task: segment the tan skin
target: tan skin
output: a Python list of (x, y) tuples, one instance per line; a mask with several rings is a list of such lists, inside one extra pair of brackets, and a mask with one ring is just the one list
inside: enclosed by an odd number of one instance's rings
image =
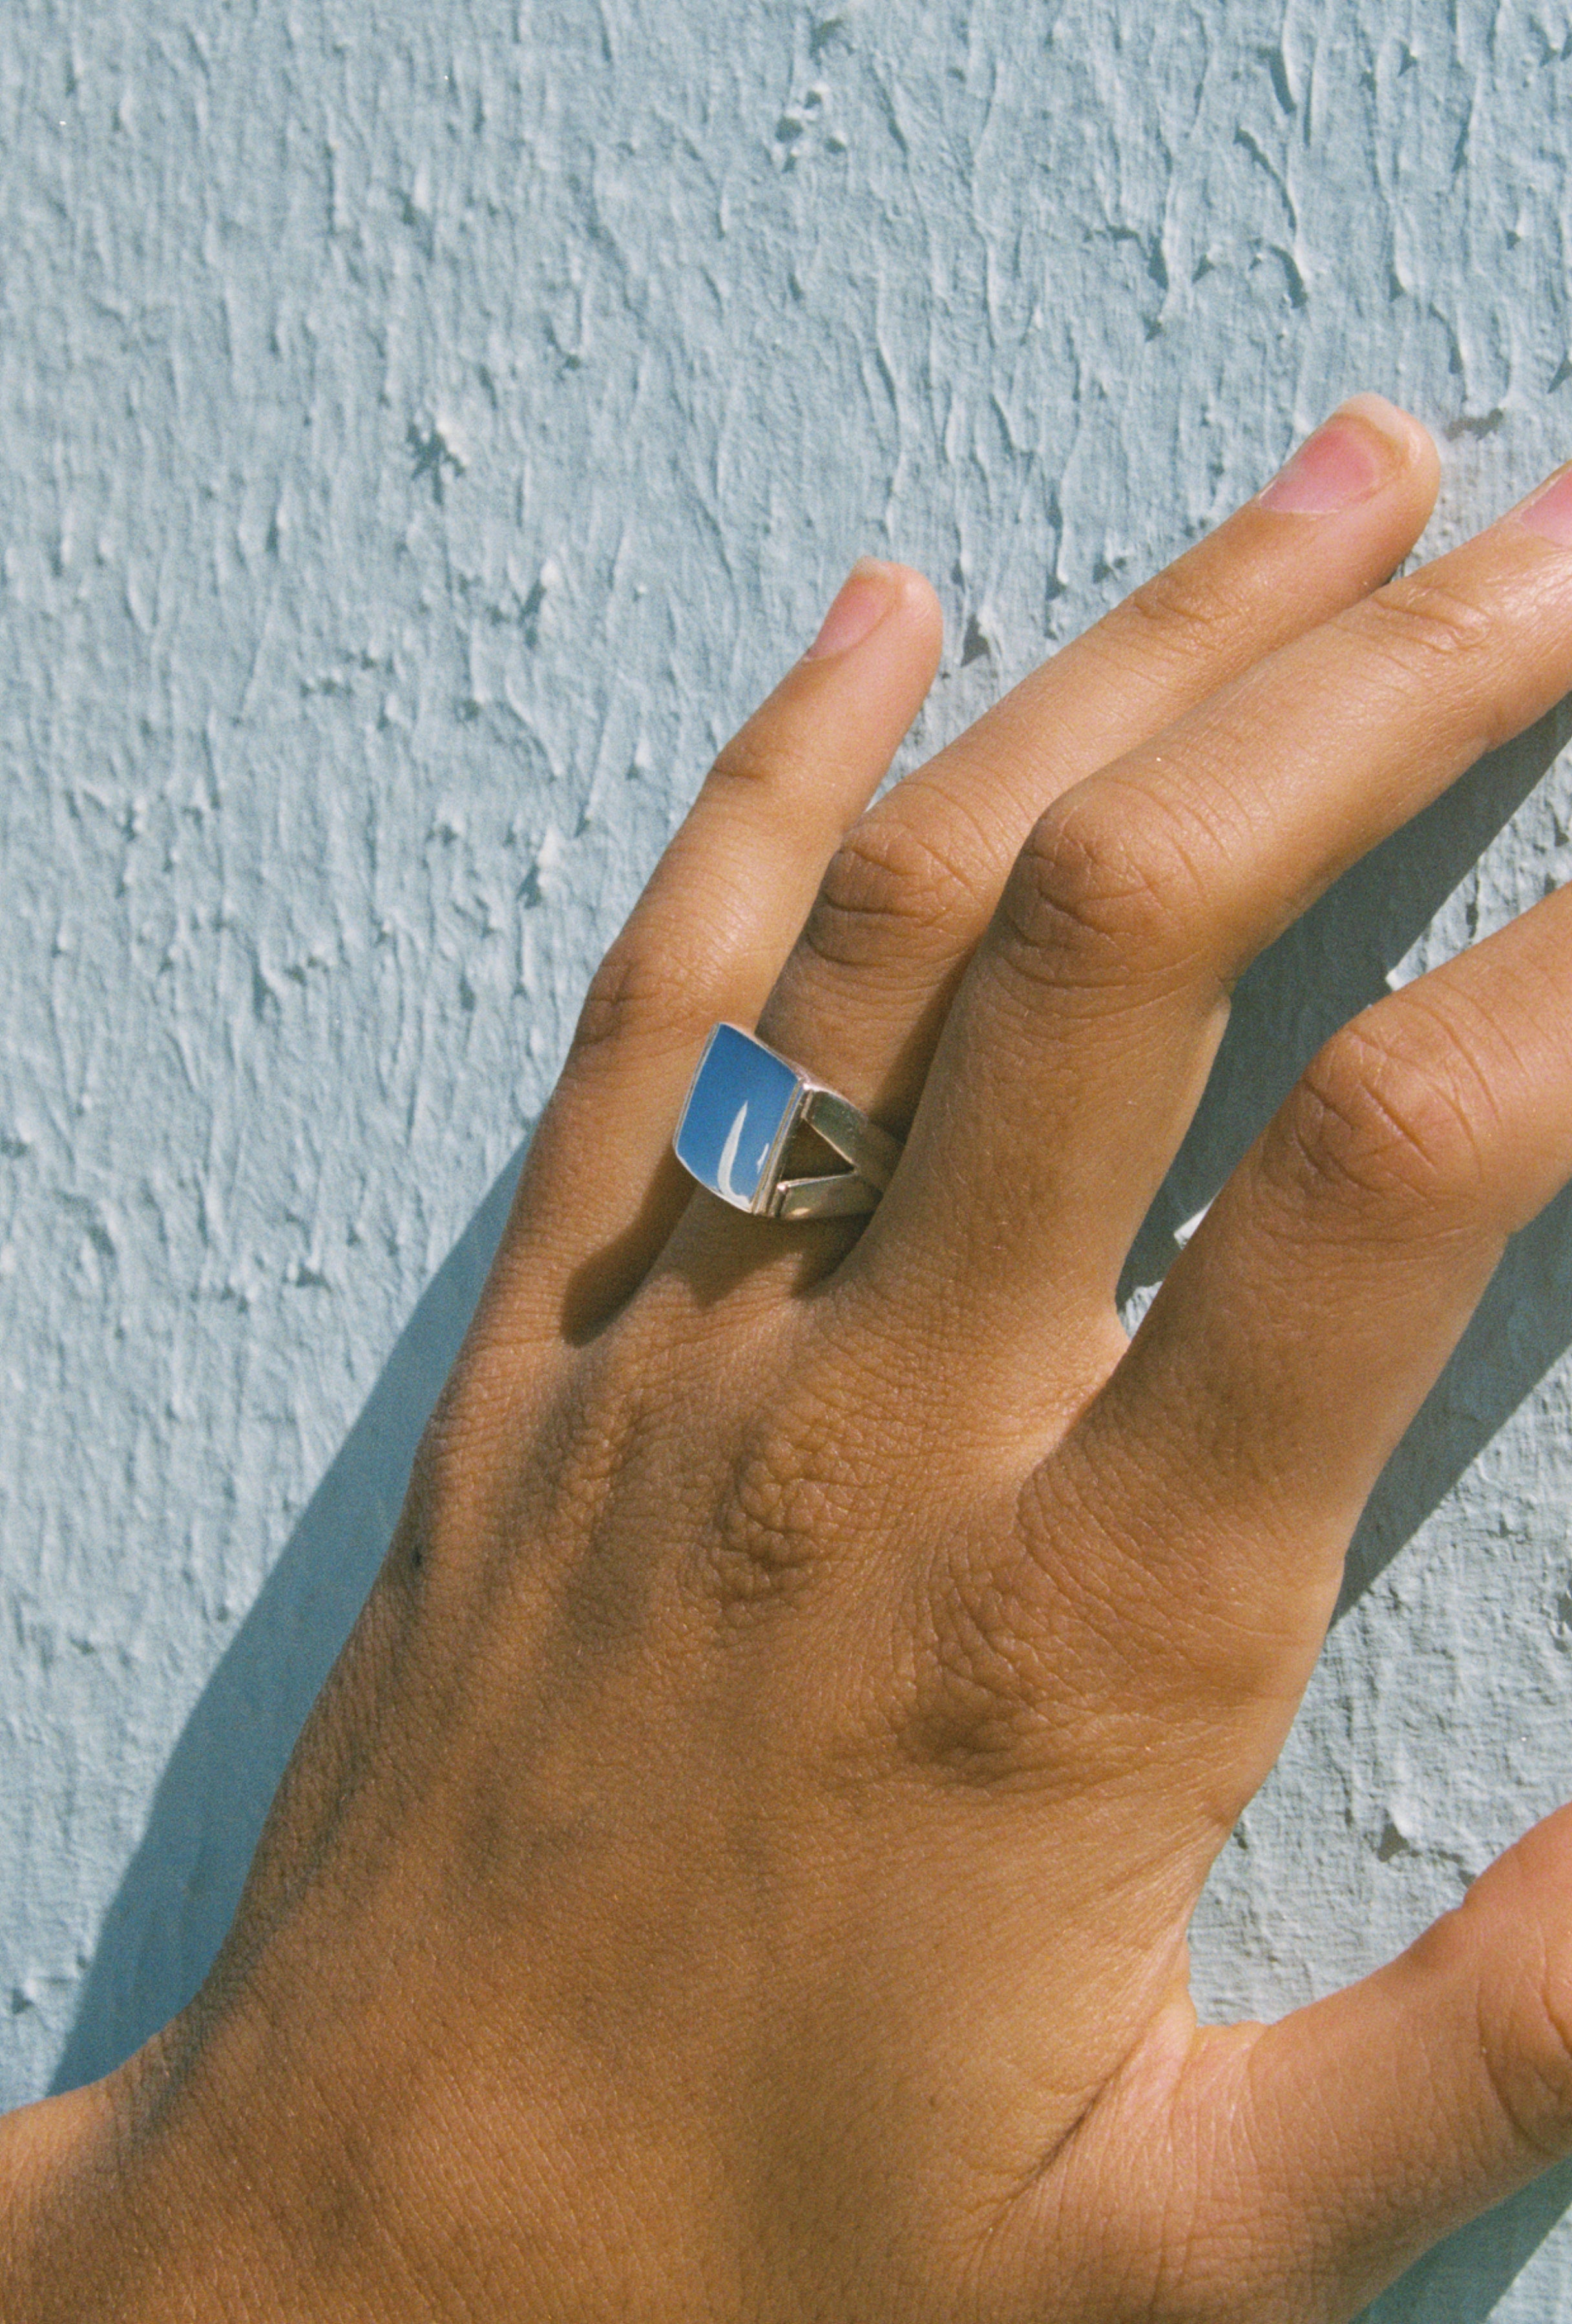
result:
[[(1198, 2028), (1187, 1995), (1185, 1931), (1211, 1861), (1279, 1750), (1318, 1651), (1361, 1504), (1517, 1228), (1572, 1171), (1572, 896), (1559, 893), (1335, 1038), (1233, 1176), (1127, 1348), (1113, 1304), (1119, 1265), (1193, 1111), (1238, 973), (1344, 867), (1572, 687), (1572, 554), (1521, 514), (1398, 581), (1437, 485), (1429, 437), (1385, 404), (1357, 401), (1298, 473), (1364, 478), (1344, 507), (1289, 489), (1248, 506), (872, 808), (866, 806), (935, 672), (940, 619), (928, 585), (898, 567), (860, 567), (842, 614), (880, 615), (861, 641), (803, 659), (723, 754), (599, 976), (382, 1577), (298, 1748), (221, 1961), (193, 2006), (116, 2075), (0, 2129), (0, 2314), (25, 2319), (650, 2319), (799, 2324), (1115, 2324), (1347, 2319), (1428, 2243), (1572, 2150), (1572, 1819), (1550, 1818), (1397, 1964), (1273, 2027)], [(666, 1145), (706, 1029), (743, 1020), (910, 1139), (896, 1180), (867, 1224), (770, 1225), (691, 1194)]]

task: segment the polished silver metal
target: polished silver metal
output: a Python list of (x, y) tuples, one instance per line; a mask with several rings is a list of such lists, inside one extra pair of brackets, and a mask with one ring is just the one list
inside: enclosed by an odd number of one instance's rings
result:
[[(726, 1202), (754, 1215), (794, 1219), (863, 1215), (874, 1209), (900, 1159), (901, 1142), (874, 1124), (848, 1099), (820, 1084), (744, 1029), (723, 1021), (712, 1030), (693, 1078), (672, 1141), (677, 1157), (694, 1177)], [(846, 1169), (787, 1179), (781, 1175), (794, 1135), (806, 1127), (848, 1166)]]

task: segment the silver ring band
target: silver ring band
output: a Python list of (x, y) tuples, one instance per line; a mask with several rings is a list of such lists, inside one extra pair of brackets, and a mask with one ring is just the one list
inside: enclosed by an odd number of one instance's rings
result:
[[(862, 1215), (874, 1209), (899, 1161), (902, 1143), (870, 1121), (849, 1100), (816, 1081), (744, 1029), (724, 1021), (713, 1028), (691, 1083), (672, 1141), (677, 1158), (699, 1183), (733, 1206), (756, 1215), (791, 1219)], [(784, 1176), (788, 1153), (803, 1130), (810, 1131), (849, 1167), (817, 1175)]]

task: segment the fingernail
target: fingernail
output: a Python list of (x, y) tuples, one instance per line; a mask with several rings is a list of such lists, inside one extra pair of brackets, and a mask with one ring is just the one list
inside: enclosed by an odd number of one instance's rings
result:
[(1572, 467), (1558, 475), (1518, 512), (1518, 520), (1530, 530), (1558, 546), (1572, 547)]
[(1360, 395), (1351, 400), (1302, 443), (1279, 475), (1259, 495), (1259, 504), (1279, 512), (1317, 515), (1336, 512), (1370, 496), (1392, 471), (1392, 451), (1407, 448), (1406, 432), (1396, 409), (1376, 395)]
[(859, 559), (830, 606), (818, 635), (803, 659), (822, 658), (841, 653), (864, 641), (892, 605), (896, 594), (892, 576), (886, 567), (873, 558)]

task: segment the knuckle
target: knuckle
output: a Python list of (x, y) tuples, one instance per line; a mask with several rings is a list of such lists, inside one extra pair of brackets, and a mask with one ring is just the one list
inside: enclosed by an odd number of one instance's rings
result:
[(989, 1559), (951, 1553), (939, 1557), (926, 1586), (922, 1650), (896, 1724), (902, 1757), (931, 1777), (964, 1787), (988, 1786), (1029, 1766), (1039, 1754), (1043, 1719), (1041, 1672), (1005, 1572)]
[(642, 1016), (652, 1002), (658, 981), (656, 965), (645, 947), (624, 933), (613, 943), (593, 973), (579, 1011), (572, 1044), (575, 1052), (581, 1055), (596, 1049), (615, 1038), (631, 1018)]
[(1151, 970), (1189, 950), (1204, 883), (1194, 841), (1182, 835), (1178, 817), (1131, 786), (1105, 783), (1085, 786), (1054, 805), (1039, 821), (1015, 861), (1001, 902), (998, 925), (1006, 958), (1037, 982), (1097, 983), (1124, 980), (1133, 967)]
[(1372, 638), (1377, 651), (1393, 659), (1403, 676), (1431, 682), (1440, 671), (1451, 672), (1495, 656), (1500, 643), (1498, 623), (1481, 604), (1432, 568), (1379, 590), (1345, 617)]
[(709, 1584), (722, 1607), (745, 1607), (797, 1597), (839, 1536), (841, 1506), (855, 1491), (837, 1451), (837, 1431), (829, 1413), (800, 1397), (775, 1407), (752, 1429), (726, 1477), (709, 1539)]
[[(589, 982), (576, 1026), (571, 1054), (579, 1061), (612, 1043), (663, 1048), (705, 1032), (715, 1019), (717, 993), (726, 988), (727, 933), (735, 934), (730, 917), (695, 912), (687, 900), (705, 867), (704, 817), (697, 807), (672, 841), (632, 917), (609, 948)], [(735, 787), (754, 798), (735, 803), (757, 829), (778, 824), (784, 809), (769, 797), (772, 788), (791, 788), (791, 778), (806, 770), (806, 763), (793, 745), (745, 726), (720, 751), (705, 786), (711, 800)]]
[(1138, 586), (1117, 608), (1114, 624), (1140, 629), (1160, 652), (1177, 659), (1211, 659), (1233, 643), (1243, 625), (1237, 590), (1222, 588), (1209, 561), (1184, 556)]
[(1378, 1016), (1353, 1021), (1325, 1045), (1301, 1077), (1280, 1118), (1281, 1136), (1296, 1176), (1340, 1199), (1408, 1208), (1455, 1204), (1478, 1194), (1486, 1176), (1483, 1133), (1490, 1105), (1488, 1090), (1439, 1021), (1410, 1005), (1399, 1020), (1383, 1025)]
[(847, 833), (828, 866), (803, 935), (811, 952), (836, 966), (863, 967), (889, 954), (892, 939), (902, 944), (976, 922), (984, 909), (975, 884), (945, 850), (899, 813), (874, 813), (862, 817)]
[(592, 976), (578, 1019), (571, 1047), (572, 1057), (578, 1062), (610, 1046), (662, 1046), (702, 1034), (713, 1020), (716, 976), (703, 945), (667, 945), (635, 918), (615, 939)]
[(748, 722), (722, 746), (711, 765), (706, 788), (713, 792), (763, 793), (781, 788), (795, 788), (796, 778), (813, 778), (818, 771), (779, 719), (760, 717)]
[(1508, 2030), (1482, 2026), (1481, 2050), (1495, 2100), (1512, 2134), (1524, 2148), (1548, 2163), (1564, 2158), (1572, 2122), (1572, 1965), (1563, 1960), (1551, 1964), (1519, 2007)]
[[(1522, 1893), (1521, 1848), (1533, 1849), (1533, 1837), (1492, 1865), (1455, 1907), (1429, 1924), (1405, 1957), (1422, 1983), (1439, 1997), (1438, 2022), (1455, 2027), (1478, 2068), (1499, 2119), (1525, 2151), (1547, 2163), (1564, 2157), (1572, 2124), (1572, 1950), (1558, 1930), (1544, 1926)], [(1518, 1953), (1522, 1972), (1503, 1978), (1499, 1968), (1510, 1950), (1501, 1943), (1503, 1928), (1529, 1944)]]

